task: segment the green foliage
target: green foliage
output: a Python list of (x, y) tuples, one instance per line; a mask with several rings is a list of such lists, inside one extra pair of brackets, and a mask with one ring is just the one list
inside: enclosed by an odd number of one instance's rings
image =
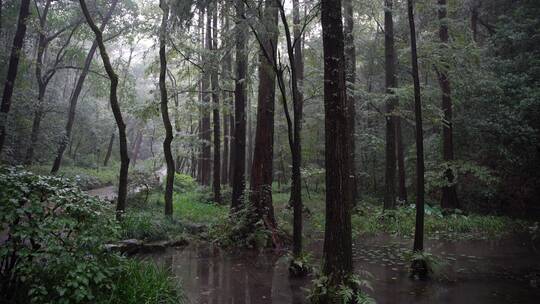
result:
[(138, 209), (133, 210), (128, 210), (124, 216), (120, 224), (120, 233), (122, 239), (137, 239), (146, 241), (167, 240), (172, 240), (180, 238), (184, 235), (184, 225), (179, 221), (173, 218), (169, 218), (165, 216), (162, 209), (152, 209), (148, 210)]
[[(438, 207), (425, 205), (425, 221), (424, 226), (426, 237), (431, 238), (466, 239), (488, 239), (499, 238), (513, 232), (524, 230), (524, 223), (521, 221), (502, 216), (497, 216), (473, 214), (467, 215), (458, 210), (451, 214), (443, 215), (443, 211)], [(413, 237), (415, 222), (415, 210), (414, 205), (404, 207), (400, 207), (394, 210), (390, 210), (382, 211), (379, 206), (373, 206), (365, 205), (352, 217), (353, 231), (353, 235), (387, 233), (397, 236), (408, 237)]]
[[(118, 177), (118, 170), (117, 166), (112, 166), (104, 168), (93, 168), (70, 166), (62, 166), (58, 175), (73, 180), (78, 186), (84, 190), (96, 188), (117, 183)], [(42, 175), (48, 175), (50, 172), (50, 166), (40, 165), (35, 165), (28, 168), (29, 171)]]
[(294, 257), (291, 253), (290, 257), (289, 270), (289, 274), (293, 277), (303, 277), (307, 275), (313, 271), (313, 267), (312, 265), (313, 261), (313, 257), (308, 253), (303, 252), (300, 256)]
[(313, 304), (335, 303), (350, 304), (371, 304), (376, 302), (364, 292), (362, 290), (368, 289), (373, 290), (368, 280), (368, 279), (372, 277), (370, 273), (364, 271), (359, 274), (361, 275), (354, 274), (348, 275), (338, 284), (332, 283), (332, 280), (328, 276), (320, 275), (312, 281), (312, 285), (313, 285), (307, 298)]
[(408, 263), (412, 263), (420, 261), (424, 262), (427, 269), (427, 276), (437, 279), (446, 278), (444, 270), (448, 265), (447, 261), (437, 256), (425, 251), (415, 251), (413, 252), (409, 252), (405, 254), (405, 258)]
[(194, 178), (186, 174), (175, 173), (174, 184), (174, 188), (173, 188), (175, 193), (184, 193), (191, 192), (197, 189), (198, 186)]
[[(70, 181), (57, 177), (36, 175), (18, 168), (0, 168), (0, 220), (6, 227), (7, 241), (0, 249), (1, 264), (8, 263), (13, 266), (2, 269), (2, 291), (20, 293), (21, 289), (9, 290), (21, 282), (27, 290), (27, 295), (32, 302), (45, 303), (50, 301), (67, 303), (72, 302), (76, 303), (92, 301), (97, 296), (97, 291), (111, 289), (106, 279), (112, 275), (110, 271), (102, 267), (101, 263), (110, 257), (103, 251), (103, 244), (117, 235), (117, 227), (113, 218), (114, 213), (109, 204), (88, 196), (82, 192)], [(25, 295), (15, 294), (16, 298)]]
[(181, 304), (186, 302), (186, 298), (178, 284), (178, 279), (170, 276), (169, 271), (161, 266), (157, 266), (150, 262), (135, 260), (127, 260), (122, 264), (120, 273), (114, 278), (112, 290), (108, 298), (103, 299), (102, 303), (113, 304), (151, 303), (172, 304)]

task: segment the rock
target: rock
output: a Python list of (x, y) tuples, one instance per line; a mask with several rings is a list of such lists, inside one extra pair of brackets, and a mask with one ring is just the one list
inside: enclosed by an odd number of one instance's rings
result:
[(202, 224), (190, 223), (185, 223), (184, 226), (186, 231), (191, 234), (197, 234), (208, 231), (207, 230), (207, 226)]

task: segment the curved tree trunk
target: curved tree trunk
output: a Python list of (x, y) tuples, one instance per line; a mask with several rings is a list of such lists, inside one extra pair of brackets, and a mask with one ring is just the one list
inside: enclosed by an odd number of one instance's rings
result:
[(325, 237), (323, 251), (323, 273), (329, 280), (329, 285), (336, 287), (344, 283), (346, 279), (352, 272), (352, 245), (351, 212), (353, 195), (350, 162), (350, 135), (348, 121), (344, 58), (344, 42), (341, 12), (341, 0), (321, 0), (321, 20), (323, 35), (324, 67), (324, 96), (325, 118), (325, 154), (326, 176), (326, 210)]
[(395, 123), (398, 118), (394, 113), (397, 102), (397, 98), (393, 90), (397, 87), (396, 64), (396, 59), (394, 43), (394, 34), (392, 10), (393, 10), (393, 0), (385, 0), (384, 17), (385, 53), (385, 85), (387, 97), (386, 98), (386, 111), (385, 115), (386, 127), (386, 146), (385, 169), (385, 182), (384, 209), (394, 209), (396, 205), (396, 127)]
[[(123, 120), (117, 96), (118, 81), (118, 77), (113, 68), (103, 41), (102, 30), (96, 26), (86, 6), (85, 0), (79, 0), (82, 10), (88, 24), (94, 33), (95, 34), (96, 42), (99, 47), (101, 56), (105, 69), (110, 80), (110, 103), (119, 133), (121, 163), (120, 170), (117, 204), (117, 218), (119, 219), (125, 210), (127, 194), (127, 183), (129, 164), (126, 130), (126, 126)], [(111, 15), (118, 1), (119, 0), (113, 0), (110, 11)], [(103, 23), (101, 27), (104, 27)]]
[(165, 200), (165, 216), (172, 216), (173, 212), (172, 197), (173, 199), (173, 188), (175, 169), (174, 159), (172, 154), (171, 145), (173, 138), (173, 129), (168, 111), (168, 100), (166, 84), (166, 73), (167, 69), (166, 52), (166, 40), (169, 11), (168, 5), (162, 0), (160, 2), (160, 6), (163, 12), (159, 37), (160, 41), (159, 51), (160, 65), (160, 69), (159, 84), (161, 100), (160, 107), (165, 130), (165, 138), (163, 143), (163, 147), (167, 170), (167, 172), (164, 198)]
[[(90, 68), (91, 63), (98, 46), (97, 40), (95, 40), (89, 50), (82, 70), (77, 80), (75, 88), (70, 98), (69, 105), (68, 116), (63, 137), (59, 145), (56, 156), (51, 169), (51, 174), (56, 174), (60, 168), (63, 156), (68, 143), (71, 139), (71, 135), (75, 118), (77, 104), (80, 94), (82, 91), (83, 85)], [(112, 0), (110, 8), (101, 25), (98, 29), (102, 33), (105, 27), (111, 18), (118, 2), (118, 0)]]
[[(234, 212), (242, 205), (242, 199), (245, 189), (245, 174), (246, 152), (246, 114), (245, 110), (246, 100), (246, 92), (245, 85), (248, 57), (247, 59), (246, 31), (245, 27), (240, 21), (236, 27), (236, 66), (235, 93), (235, 106), (233, 152), (233, 162), (232, 197), (231, 208)], [(236, 13), (239, 21), (242, 19), (245, 11), (244, 1), (240, 0), (236, 0)]]
[(2, 99), (0, 107), (0, 153), (2, 152), (6, 136), (6, 127), (8, 115), (11, 105), (13, 92), (17, 75), (19, 62), (23, 48), (24, 39), (26, 34), (27, 24), (27, 19), (30, 14), (29, 4), (30, 6), (30, 0), (22, 0), (20, 6), (17, 27), (12, 46), (8, 68), (7, 76), (5, 81)]

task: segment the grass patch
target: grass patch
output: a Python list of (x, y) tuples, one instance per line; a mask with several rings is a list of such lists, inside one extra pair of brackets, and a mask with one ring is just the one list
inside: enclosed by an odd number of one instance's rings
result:
[(145, 303), (178, 304), (186, 303), (185, 297), (176, 278), (171, 276), (168, 270), (163, 267), (150, 262), (131, 259), (126, 261), (122, 264), (120, 273), (113, 282), (113, 286), (110, 294), (110, 298), (104, 300), (102, 303), (118, 304)]

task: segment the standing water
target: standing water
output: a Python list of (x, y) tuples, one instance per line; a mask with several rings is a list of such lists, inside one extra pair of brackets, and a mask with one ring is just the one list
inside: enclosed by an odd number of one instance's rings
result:
[[(372, 273), (372, 278), (367, 278), (374, 290), (365, 290), (379, 303), (473, 303), (477, 304), (516, 303), (539, 303), (540, 291), (535, 285), (540, 271), (540, 260), (527, 241), (517, 238), (495, 241), (461, 241), (457, 242), (435, 241), (427, 241), (427, 250), (442, 258), (446, 263), (437, 279), (426, 281), (413, 281), (408, 278), (408, 264), (404, 259), (404, 255), (409, 249), (409, 242), (389, 237), (362, 238), (355, 246), (354, 253), (355, 266), (358, 273)], [(305, 289), (310, 287), (311, 278), (301, 279), (291, 279), (288, 274), (288, 261), (286, 257), (267, 252), (242, 250), (226, 251), (207, 244), (199, 244), (180, 249), (170, 249), (163, 253), (143, 256), (170, 268), (174, 275), (180, 280), (188, 298), (188, 303), (197, 304), (256, 304), (273, 303), (294, 304), (307, 303)], [(320, 263), (322, 243), (318, 241), (309, 246), (316, 260)]]

